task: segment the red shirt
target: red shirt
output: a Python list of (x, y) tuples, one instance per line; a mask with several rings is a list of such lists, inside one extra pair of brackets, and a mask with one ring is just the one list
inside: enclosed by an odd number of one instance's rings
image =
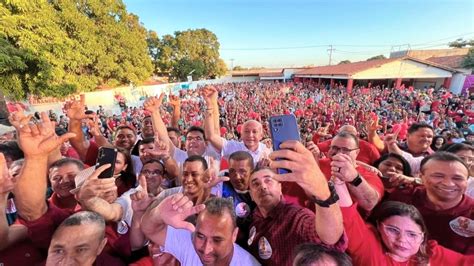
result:
[[(250, 227), (249, 236), (249, 240), (250, 246), (246, 249), (263, 265), (291, 265), (294, 257), (293, 250), (299, 244), (305, 243), (309, 242), (324, 245), (319, 238), (315, 230), (315, 214), (306, 208), (301, 207), (290, 203), (287, 203), (282, 200), (268, 215), (265, 219), (257, 208), (254, 210)], [(347, 239), (344, 233), (340, 240), (335, 245), (327, 246), (343, 252), (347, 246)]]
[(0, 265), (31, 265), (31, 266), (39, 264), (44, 261), (45, 257), (28, 238), (20, 242), (10, 246), (0, 252)]
[[(380, 265), (389, 266), (394, 265), (398, 266), (407, 265), (418, 265), (412, 261), (407, 262), (396, 262), (387, 254), (376, 229), (371, 225), (366, 224), (358, 212), (355, 203), (350, 207), (341, 207), (343, 218), (345, 231), (348, 236), (348, 246), (347, 253), (351, 256), (353, 264), (362, 266), (369, 265)], [(466, 256), (443, 247), (433, 240), (428, 240), (427, 253), (431, 254), (429, 260), (429, 265), (433, 266), (460, 265), (474, 265), (474, 256)]]
[[(367, 164), (372, 165), (376, 160), (380, 158), (380, 154), (376, 147), (372, 144), (364, 140), (359, 139), (359, 145), (360, 151), (356, 159)], [(322, 153), (328, 154), (327, 153), (332, 140), (327, 140), (316, 144)]]
[[(28, 236), (29, 238), (37, 248), (46, 254), (54, 232), (59, 225), (69, 216), (75, 212), (73, 211), (61, 209), (52, 204), (48, 204), (48, 211), (41, 217), (34, 221), (27, 221), (20, 219), (21, 223), (28, 227)], [(105, 262), (101, 265), (125, 265), (122, 260), (130, 256), (131, 254), (129, 231), (122, 235), (118, 235), (116, 228), (117, 223), (113, 223), (113, 225), (107, 223), (106, 230), (107, 244), (102, 253), (97, 259), (97, 262)]]
[[(288, 202), (294, 203), (300, 206), (306, 207), (314, 211), (314, 204), (310, 203), (310, 202), (304, 191), (300, 186), (293, 182), (282, 182), (282, 190), (285, 200)], [(381, 200), (384, 194), (384, 187), (382, 182), (380, 178), (375, 174), (369, 171), (362, 167), (358, 166), (357, 165), (356, 169), (361, 176), (378, 192), (379, 196), (379, 201)], [(323, 159), (319, 160), (319, 165), (321, 170), (325, 176), (328, 181), (331, 177), (331, 169), (330, 163), (331, 161), (328, 157)]]
[(459, 224), (457, 219), (460, 217), (464, 217), (469, 219), (474, 220), (474, 199), (464, 195), (462, 201), (456, 206), (450, 209), (444, 210), (434, 210), (429, 207), (429, 200), (426, 194), (426, 189), (423, 187), (417, 187), (412, 189), (397, 190), (390, 194), (388, 199), (402, 202), (414, 205), (421, 213), (428, 229), (430, 239), (436, 240), (440, 245), (458, 252), (464, 254), (474, 255), (474, 237), (465, 237), (460, 234), (458, 228)]

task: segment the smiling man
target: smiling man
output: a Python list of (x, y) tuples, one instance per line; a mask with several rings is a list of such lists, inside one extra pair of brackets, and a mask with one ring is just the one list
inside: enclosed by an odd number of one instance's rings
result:
[[(211, 198), (203, 204), (193, 206), (192, 202), (185, 196), (181, 194), (177, 194), (167, 198), (156, 207), (148, 210), (143, 217), (142, 222), (142, 230), (149, 239), (160, 246), (164, 247), (164, 252), (170, 253), (184, 265), (256, 265), (260, 265), (249, 253), (233, 242), (237, 239), (238, 230), (236, 223), (236, 216), (233, 210), (232, 200), (220, 198)], [(196, 226), (186, 221), (186, 217), (198, 214)]]
[(455, 155), (444, 152), (438, 152), (426, 157), (421, 161), (421, 176), (424, 186), (408, 189), (398, 190), (391, 194), (389, 199), (403, 202), (414, 205), (422, 214), (429, 232), (429, 237), (437, 241), (443, 246), (463, 254), (474, 255), (474, 211), (474, 199), (464, 195), (467, 187), (467, 181), (469, 174), (469, 169), (465, 162)]

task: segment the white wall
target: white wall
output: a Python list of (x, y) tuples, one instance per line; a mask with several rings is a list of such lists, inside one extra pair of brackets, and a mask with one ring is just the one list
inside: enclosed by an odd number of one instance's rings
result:
[(358, 73), (352, 76), (355, 79), (391, 79), (399, 77), (402, 78), (440, 78), (451, 77), (452, 73), (448, 71), (435, 67), (423, 64), (408, 59), (406, 60), (400, 60), (384, 64), (381, 66), (376, 68), (372, 68)]
[(461, 73), (456, 73), (453, 77), (451, 81), (450, 88), (449, 88), (452, 93), (456, 94), (460, 94), (465, 81), (466, 75), (467, 74)]

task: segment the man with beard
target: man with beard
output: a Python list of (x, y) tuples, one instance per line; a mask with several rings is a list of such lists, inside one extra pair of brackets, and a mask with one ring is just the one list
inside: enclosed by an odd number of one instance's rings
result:
[(206, 102), (207, 110), (206, 108), (205, 128), (207, 136), (211, 144), (220, 152), (223, 157), (227, 159), (232, 153), (240, 150), (248, 152), (253, 158), (254, 164), (267, 156), (270, 152), (266, 145), (260, 142), (263, 137), (263, 128), (261, 123), (255, 120), (248, 120), (242, 125), (241, 138), (242, 141), (227, 140), (221, 137), (219, 131), (219, 109), (217, 100), (218, 94), (217, 90), (213, 87), (207, 87), (203, 89), (203, 96)]
[[(142, 222), (142, 229), (145, 234), (150, 240), (164, 248), (164, 252), (170, 253), (179, 260), (182, 265), (258, 265), (260, 264), (246, 251), (234, 243), (237, 237), (238, 231), (236, 224), (236, 218), (231, 200), (220, 198), (212, 198), (208, 200), (203, 204), (198, 204), (194, 205), (187, 197), (181, 194), (177, 194), (166, 199), (156, 207), (148, 209), (143, 217)], [(197, 213), (196, 226), (186, 221), (186, 218)]]

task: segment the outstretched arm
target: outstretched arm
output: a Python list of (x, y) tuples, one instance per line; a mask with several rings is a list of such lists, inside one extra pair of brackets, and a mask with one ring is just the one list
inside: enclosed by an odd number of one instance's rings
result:
[(29, 221), (35, 220), (41, 217), (47, 210), (46, 199), (47, 177), (47, 169), (48, 157), (51, 152), (59, 147), (65, 141), (74, 136), (74, 133), (67, 133), (59, 137), (55, 134), (54, 125), (50, 120), (47, 114), (42, 111), (41, 116), (42, 122), (36, 124), (28, 123), (29, 117), (24, 116), (22, 112), (18, 112), (12, 114), (9, 118), (12, 125), (17, 129), (19, 145), (25, 156), (24, 164), (14, 190), (16, 207), (20, 216)]
[(159, 139), (159, 140), (163, 141), (169, 145), (170, 154), (174, 154), (174, 150), (175, 148), (173, 144), (168, 135), (167, 129), (161, 117), (160, 110), (162, 103), (163, 99), (165, 95), (163, 92), (159, 97), (153, 96), (155, 97), (149, 97), (144, 103), (144, 108), (151, 113), (153, 127), (155, 134)]
[[(287, 141), (280, 145), (281, 150), (275, 151), (270, 154), (271, 164), (271, 168), (284, 168), (292, 171), (286, 174), (277, 174), (273, 178), (281, 182), (296, 182), (300, 187), (304, 189), (307, 195), (311, 198), (322, 200), (326, 200), (332, 195), (325, 177), (315, 160), (311, 152), (304, 147), (300, 142), (294, 141)], [(315, 231), (322, 242), (328, 245), (332, 245), (338, 242), (343, 234), (343, 228), (342, 215), (338, 204), (333, 204), (328, 207), (322, 207), (315, 203), (316, 210), (315, 221)], [(283, 160), (275, 160), (278, 158)]]
[(73, 99), (67, 102), (64, 107), (66, 114), (70, 120), (68, 128), (68, 131), (73, 133), (76, 135), (70, 139), (71, 146), (76, 150), (82, 161), (84, 161), (86, 157), (87, 151), (89, 147), (89, 141), (85, 137), (81, 128), (82, 120), (88, 118), (92, 118), (92, 115), (86, 115), (84, 109), (85, 111), (85, 95), (80, 95), (80, 100)]
[(216, 129), (216, 119), (218, 124), (219, 114), (217, 100), (217, 90), (213, 87), (207, 87), (203, 89), (202, 94), (205, 100), (207, 108), (206, 110), (204, 127), (207, 140), (220, 152), (222, 149), (224, 143), (220, 136), (218, 125)]

